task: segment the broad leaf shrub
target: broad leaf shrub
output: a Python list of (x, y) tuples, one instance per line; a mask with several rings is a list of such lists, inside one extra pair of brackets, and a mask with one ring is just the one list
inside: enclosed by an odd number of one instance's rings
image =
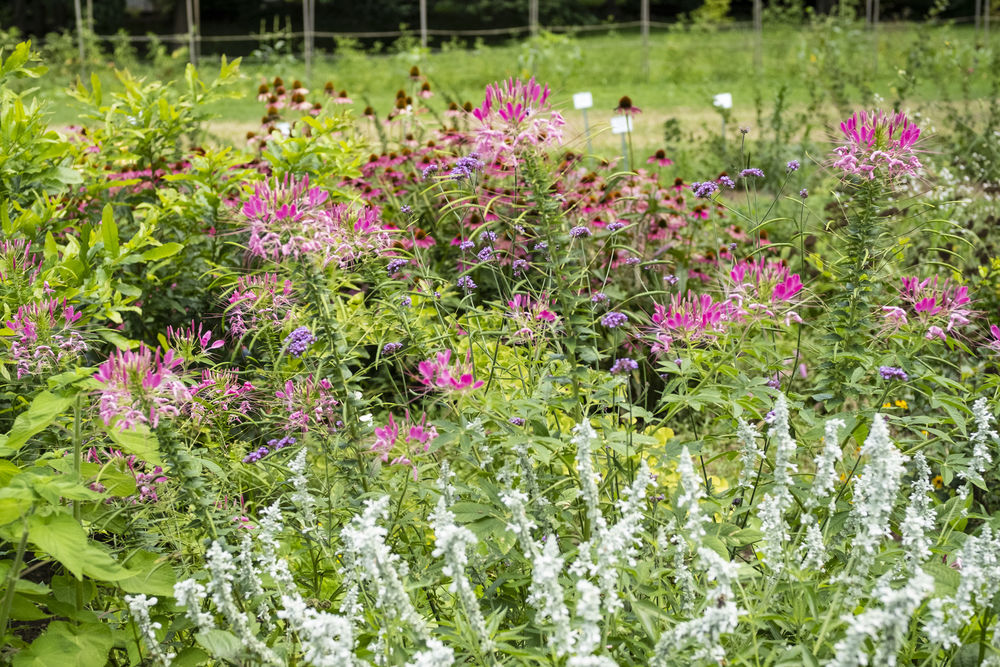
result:
[[(51, 664), (71, 650), (80, 664), (444, 665), (996, 664), (1000, 541), (992, 516), (999, 323), (988, 317), (996, 268), (949, 270), (918, 260), (923, 247), (909, 237), (943, 235), (962, 224), (936, 218), (918, 179), (942, 167), (924, 147), (920, 124), (897, 112), (859, 112), (846, 121), (825, 166), (838, 215), (825, 219), (811, 209), (804, 159), (724, 173), (689, 182), (661, 175), (671, 157), (654, 153), (636, 171), (575, 151), (542, 83), (510, 80), (490, 85), (480, 106), (439, 103), (416, 67), (388, 116), (339, 114), (346, 92), (271, 79), (261, 85), (262, 127), (244, 146), (212, 146), (200, 135), (204, 103), (238, 76), (237, 65), (225, 63), (213, 84), (192, 68), (176, 87), (119, 76), (122, 89), (106, 99), (97, 84), (76, 92), (91, 109), (78, 128), (59, 134), (5, 87), (0, 109), (46, 150), (0, 164), (4, 177), (0, 274), (5, 358), (0, 370), (0, 528), (4, 659), (16, 665)], [(3, 76), (36, 76), (26, 44), (2, 62)]]

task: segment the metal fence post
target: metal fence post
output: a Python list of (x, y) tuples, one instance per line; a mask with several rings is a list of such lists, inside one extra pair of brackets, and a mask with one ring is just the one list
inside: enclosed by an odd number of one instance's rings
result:
[(197, 64), (196, 58), (193, 9), (193, 0), (186, 0), (185, 7), (187, 22), (187, 33), (189, 53), (189, 62), (193, 65)]
[(74, 0), (74, 6), (76, 23), (78, 36), (79, 58), (81, 67), (83, 67), (85, 58), (84, 33), (82, 12), (80, 0)]
[(427, 0), (420, 0), (419, 6), (420, 22), (421, 46), (426, 49), (428, 43), (427, 26)]
[(649, 7), (649, 0), (641, 0), (640, 23), (641, 21), (642, 55), (642, 61), (641, 65), (642, 75), (644, 79), (648, 80), (650, 72), (649, 51), (650, 8)]

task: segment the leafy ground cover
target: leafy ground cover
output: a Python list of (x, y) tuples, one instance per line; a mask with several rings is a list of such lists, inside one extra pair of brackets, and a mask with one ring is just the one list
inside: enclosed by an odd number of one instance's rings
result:
[[(827, 89), (796, 98), (811, 125), (836, 139), (824, 146), (798, 122), (786, 127), (781, 102), (752, 127), (658, 142), (628, 135), (623, 153), (586, 154), (563, 108), (575, 70), (552, 89), (532, 78), (487, 73), (488, 86), (449, 84), (440, 64), (382, 60), (392, 82), (371, 75), (372, 114), (339, 85), (308, 87), (283, 71), (241, 79), (239, 63), (223, 60), (211, 76), (190, 66), (174, 79), (91, 76), (70, 90), (79, 117), (53, 130), (40, 61), (25, 42), (4, 53), (0, 71), (0, 345), (0, 516), (3, 658), (15, 665), (47, 665), (73, 654), (78, 664), (552, 665), (871, 664), (997, 664), (1000, 545), (995, 517), (1000, 275), (995, 239), (1000, 133), (996, 50), (972, 43), (907, 57), (956, 86), (931, 99), (897, 87), (901, 110), (859, 86), (846, 51), (841, 69), (818, 71)], [(212, 140), (209, 123), (218, 110), (263, 117), (234, 142)], [(638, 126), (653, 113), (653, 93), (606, 103)], [(932, 123), (921, 105), (943, 101), (945, 117)], [(569, 42), (548, 36), (555, 68)]]

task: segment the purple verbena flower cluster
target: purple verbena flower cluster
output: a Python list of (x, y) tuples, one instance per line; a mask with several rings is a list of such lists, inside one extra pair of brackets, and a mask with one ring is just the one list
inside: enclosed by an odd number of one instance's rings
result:
[(638, 363), (633, 359), (625, 357), (623, 358), (616, 359), (610, 370), (611, 374), (626, 374), (638, 369)]
[(300, 358), (310, 345), (316, 341), (315, 337), (311, 332), (308, 327), (300, 326), (291, 332), (284, 341), (287, 348), (288, 353), (295, 358)]
[(902, 369), (897, 367), (885, 366), (880, 366), (879, 371), (881, 377), (885, 380), (898, 380), (902, 382), (908, 381), (908, 374)]
[(601, 320), (602, 325), (608, 328), (617, 328), (625, 325), (628, 321), (628, 316), (622, 312), (612, 311), (604, 315)]

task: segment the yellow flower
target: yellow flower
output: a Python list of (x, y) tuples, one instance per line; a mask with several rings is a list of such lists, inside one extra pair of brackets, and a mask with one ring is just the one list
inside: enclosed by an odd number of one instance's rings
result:
[(937, 489), (941, 489), (944, 485), (943, 478), (940, 474), (936, 476), (931, 479), (933, 486)]
[(670, 427), (662, 427), (650, 434), (657, 440), (658, 445), (664, 446), (671, 439), (676, 435)]
[(729, 487), (728, 481), (722, 478), (717, 477), (713, 475), (709, 475), (709, 480), (711, 484), (713, 493), (718, 493), (726, 491)]
[(892, 408), (892, 404), (888, 401), (884, 403), (882, 407), (884, 409), (890, 409)]
[(656, 483), (665, 487), (672, 492), (677, 486), (680, 479), (680, 474), (676, 471), (677, 461), (670, 461), (661, 466), (656, 457), (646, 454), (645, 459), (651, 472), (656, 475)]
[(895, 405), (903, 410), (908, 410), (908, 404), (906, 400), (902, 399), (899, 399), (894, 402)]

